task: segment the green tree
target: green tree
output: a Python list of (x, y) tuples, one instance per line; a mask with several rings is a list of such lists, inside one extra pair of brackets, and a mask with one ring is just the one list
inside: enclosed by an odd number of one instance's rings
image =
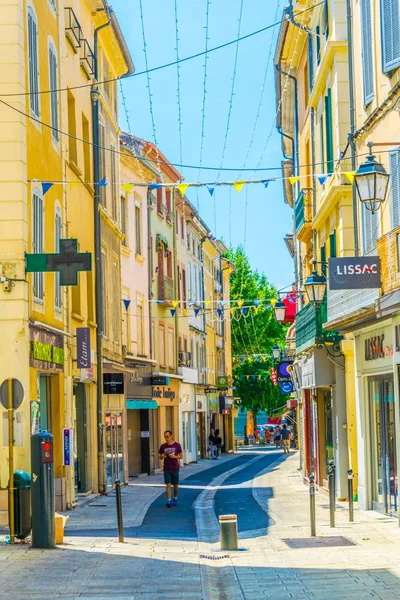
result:
[[(235, 266), (235, 271), (231, 276), (231, 286), (230, 290), (231, 306), (239, 306), (231, 301), (244, 300), (242, 308), (236, 308), (232, 315), (231, 321), (232, 343), (232, 356), (237, 357), (234, 361), (233, 375), (236, 387), (235, 395), (241, 397), (241, 406), (252, 411), (255, 417), (259, 411), (264, 410), (269, 413), (283, 404), (288, 397), (280, 393), (279, 386), (274, 386), (270, 378), (270, 369), (275, 365), (272, 356), (272, 347), (276, 344), (284, 348), (287, 327), (275, 321), (271, 300), (278, 298), (276, 287), (269, 283), (266, 276), (251, 268), (247, 255), (242, 247), (228, 249), (226, 256)], [(267, 355), (269, 359), (265, 360), (256, 355)], [(254, 300), (259, 301), (259, 306), (255, 309)], [(250, 356), (254, 357), (249, 360), (245, 357)]]

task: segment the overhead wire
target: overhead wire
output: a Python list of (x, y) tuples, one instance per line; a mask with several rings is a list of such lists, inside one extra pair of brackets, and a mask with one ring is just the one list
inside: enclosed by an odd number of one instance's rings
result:
[(180, 163), (184, 162), (183, 161), (183, 156), (182, 133), (182, 117), (181, 102), (180, 79), (180, 73), (179, 50), (179, 43), (178, 20), (178, 13), (177, 0), (174, 0), (175, 26), (176, 53), (177, 81), (177, 89), (178, 123), (179, 143)]
[[(200, 149), (199, 165), (198, 176), (198, 180), (200, 177), (201, 169), (203, 161), (204, 143), (205, 133), (205, 109), (206, 105), (207, 85), (207, 76), (208, 54), (209, 28), (209, 16), (210, 0), (206, 0), (206, 12), (205, 35), (205, 52), (203, 84), (202, 114), (201, 128)], [(199, 211), (199, 194), (197, 190), (197, 208)]]

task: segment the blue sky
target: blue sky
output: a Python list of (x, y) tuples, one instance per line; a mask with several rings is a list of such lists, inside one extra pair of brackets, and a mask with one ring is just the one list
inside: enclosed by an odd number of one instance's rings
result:
[[(188, 190), (187, 196), (196, 207), (199, 202), (200, 214), (214, 233), (228, 244), (245, 244), (252, 266), (266, 273), (270, 281), (282, 288), (293, 281), (293, 264), (283, 241), (283, 236), (292, 229), (291, 209), (283, 202), (281, 181), (270, 183), (266, 190), (262, 184), (245, 186), (239, 194), (232, 188), (222, 187), (217, 189), (213, 199), (206, 188)], [(243, 168), (248, 150), (247, 167), (278, 167), (281, 161), (280, 138), (275, 129), (275, 105), (273, 57), (279, 26), (239, 43), (239, 49), (229, 131), (227, 136), (223, 167)], [(225, 141), (236, 49), (235, 44), (210, 54), (208, 58), (204, 130), (203, 166), (220, 167)], [(180, 84), (183, 164), (199, 166), (200, 159), (204, 71), (204, 56), (180, 64)], [(180, 163), (180, 147), (177, 92), (177, 68), (173, 66), (151, 74), (150, 82), (157, 143), (170, 162)], [(176, 60), (175, 0), (142, 0), (149, 68)], [(177, 0), (180, 58), (205, 50), (206, 0)], [(154, 142), (146, 75), (123, 81), (132, 133)], [(237, 38), (241, 0), (211, 0), (209, 7), (209, 48)], [(137, 72), (145, 69), (139, 0), (114, 0), (112, 4), (130, 49)], [(241, 36), (280, 20), (285, 0), (244, 0), (241, 24)], [(187, 182), (214, 182), (219, 172), (194, 169), (182, 168), (181, 172)], [(239, 178), (260, 179), (281, 173), (280, 171), (242, 174)], [(235, 171), (223, 171), (219, 176), (219, 181), (234, 181), (239, 175)], [(265, 72), (268, 68), (258, 125), (254, 128)], [(124, 112), (121, 108), (121, 125), (126, 128)], [(246, 196), (247, 200), (247, 223), (245, 236)], [(254, 130), (253, 144), (249, 145)]]

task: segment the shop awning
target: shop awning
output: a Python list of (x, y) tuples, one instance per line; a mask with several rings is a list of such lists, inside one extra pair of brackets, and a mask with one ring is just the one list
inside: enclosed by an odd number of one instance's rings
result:
[(138, 410), (143, 409), (157, 409), (158, 407), (157, 402), (154, 400), (140, 400), (128, 399), (126, 402), (126, 408), (129, 409), (134, 409)]

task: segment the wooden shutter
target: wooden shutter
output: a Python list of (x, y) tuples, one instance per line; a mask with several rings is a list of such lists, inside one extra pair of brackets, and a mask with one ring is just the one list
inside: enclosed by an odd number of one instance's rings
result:
[(374, 214), (363, 206), (363, 229), (364, 251), (365, 254), (371, 253), (376, 247), (376, 241), (379, 236), (379, 228), (380, 222), (379, 215), (379, 211), (376, 211)]
[(371, 0), (360, 0), (361, 21), (362, 49), (363, 88), (364, 104), (366, 105), (371, 102), (374, 96), (373, 65), (373, 45), (371, 11)]
[(330, 257), (333, 258), (337, 256), (336, 236), (336, 230), (334, 230), (334, 231), (330, 236)]
[(326, 266), (326, 246), (325, 244), (321, 247), (320, 251), (321, 259), (322, 266), (321, 264), (321, 271), (324, 276), (326, 276), (327, 271)]
[[(99, 150), (100, 158), (100, 181), (106, 176), (106, 165), (105, 148), (106, 144), (105, 131), (105, 127), (103, 123), (99, 121), (99, 138), (100, 146)], [(103, 207), (106, 207), (107, 193), (107, 186), (100, 186), (100, 200)]]
[(399, 0), (381, 0), (382, 42), (383, 66), (383, 70), (387, 72), (392, 70), (400, 64), (400, 19)]
[(51, 95), (50, 93), (51, 111), (51, 124), (53, 128), (52, 133), (54, 140), (59, 141), (58, 122), (58, 105), (57, 78), (57, 59), (54, 51), (50, 46), (49, 51), (49, 63), (50, 83)]
[(327, 170), (328, 173), (333, 173), (334, 169), (333, 152), (333, 139), (332, 116), (332, 102), (331, 89), (329, 88), (326, 96), (325, 97), (325, 111), (326, 133), (326, 148)]
[(392, 224), (392, 228), (398, 227), (400, 224), (400, 168), (399, 170), (400, 163), (400, 153), (397, 149), (396, 151), (390, 153), (390, 162), (391, 184), (391, 206)]
[(35, 116), (40, 116), (39, 103), (39, 96), (38, 92), (39, 90), (38, 79), (39, 75), (38, 68), (38, 46), (37, 23), (31, 8), (28, 8), (28, 45), (29, 67), (29, 86), (31, 94), (30, 95), (30, 107)]

